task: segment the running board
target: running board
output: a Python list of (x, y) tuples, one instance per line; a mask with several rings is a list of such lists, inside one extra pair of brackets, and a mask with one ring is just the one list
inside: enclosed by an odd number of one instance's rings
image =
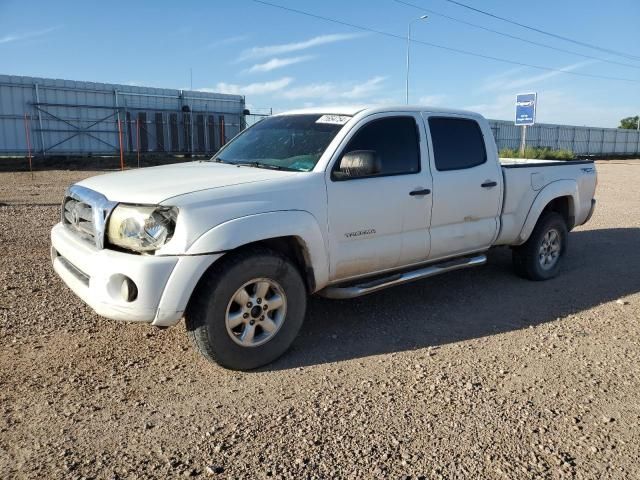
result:
[(487, 260), (486, 255), (479, 255), (471, 257), (464, 257), (432, 265), (415, 270), (395, 274), (359, 284), (347, 286), (333, 286), (327, 287), (317, 293), (325, 298), (339, 299), (348, 299), (376, 292), (380, 290), (456, 270), (484, 265)]

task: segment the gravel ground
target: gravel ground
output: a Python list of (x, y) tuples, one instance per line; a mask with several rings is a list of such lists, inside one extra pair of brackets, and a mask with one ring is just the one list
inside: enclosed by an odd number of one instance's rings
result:
[(0, 478), (160, 478), (186, 476), (206, 478), (505, 478), (640, 478), (640, 161), (599, 162), (598, 208), (591, 222), (570, 235), (570, 250), (560, 277), (547, 282), (528, 282), (511, 274), (509, 249), (493, 250), (487, 267), (452, 273), (352, 301), (311, 300), (305, 324), (291, 351), (271, 366), (249, 373), (229, 372), (203, 360), (190, 345), (182, 325), (167, 330), (100, 319), (58, 280), (50, 267), (48, 231), (58, 218), (58, 208), (65, 186), (97, 172), (38, 171), (33, 182), (27, 172), (0, 174)]

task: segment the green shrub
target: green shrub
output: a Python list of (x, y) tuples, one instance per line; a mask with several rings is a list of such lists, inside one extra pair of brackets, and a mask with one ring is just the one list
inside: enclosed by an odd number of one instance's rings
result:
[(526, 147), (524, 156), (520, 155), (519, 149), (515, 149), (505, 148), (499, 151), (499, 156), (502, 158), (523, 158), (534, 159), (557, 160), (571, 160), (576, 157), (572, 151), (564, 149), (554, 150), (548, 147)]
[(518, 158), (519, 154), (518, 150), (514, 149), (506, 148), (502, 148), (504, 149), (500, 150), (499, 155), (502, 158)]

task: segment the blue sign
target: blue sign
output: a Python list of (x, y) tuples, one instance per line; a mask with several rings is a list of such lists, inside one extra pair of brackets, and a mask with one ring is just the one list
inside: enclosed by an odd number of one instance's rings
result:
[(533, 125), (535, 122), (537, 95), (536, 93), (526, 93), (524, 94), (518, 94), (516, 98), (516, 106), (515, 125), (523, 126), (526, 125)]

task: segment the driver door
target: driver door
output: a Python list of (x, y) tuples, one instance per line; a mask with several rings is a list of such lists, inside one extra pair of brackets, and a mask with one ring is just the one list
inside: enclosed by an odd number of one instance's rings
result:
[[(387, 114), (369, 116), (356, 125), (346, 137), (330, 165), (327, 181), (329, 238), (330, 246), (330, 276), (332, 281), (348, 279), (421, 262), (428, 257), (430, 245), (429, 232), (431, 205), (431, 177), (428, 170), (428, 156), (421, 117), (413, 114)], [(340, 170), (341, 159), (346, 153), (354, 151), (374, 152), (377, 156), (375, 172), (350, 176)]]

